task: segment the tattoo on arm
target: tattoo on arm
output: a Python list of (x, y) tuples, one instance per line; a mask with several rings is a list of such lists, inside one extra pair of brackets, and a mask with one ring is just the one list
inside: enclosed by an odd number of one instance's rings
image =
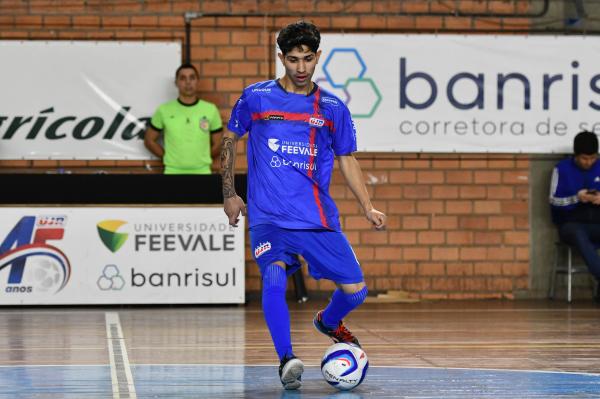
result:
[(221, 171), (223, 188), (223, 194), (224, 198), (230, 198), (236, 195), (234, 184), (234, 173), (233, 169), (235, 154), (235, 146), (236, 142), (230, 137), (224, 137), (221, 153)]

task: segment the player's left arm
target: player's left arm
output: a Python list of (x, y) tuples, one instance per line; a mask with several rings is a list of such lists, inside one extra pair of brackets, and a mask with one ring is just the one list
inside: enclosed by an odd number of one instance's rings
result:
[(386, 215), (373, 207), (364, 181), (360, 165), (352, 154), (347, 154), (349, 155), (338, 156), (338, 160), (341, 172), (345, 179), (347, 184), (360, 204), (366, 217), (377, 230), (381, 230), (385, 229), (386, 223)]

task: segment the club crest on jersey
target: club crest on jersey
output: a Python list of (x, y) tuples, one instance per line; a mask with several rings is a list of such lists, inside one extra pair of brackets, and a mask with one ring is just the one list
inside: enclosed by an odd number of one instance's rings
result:
[(273, 138), (269, 138), (268, 141), (268, 145), (271, 150), (275, 152), (280, 148), (279, 139)]
[(210, 127), (210, 123), (208, 119), (207, 118), (203, 116), (200, 120), (199, 125), (200, 129), (207, 131), (208, 131)]
[(309, 123), (311, 126), (320, 127), (324, 126), (326, 120), (315, 117), (311, 117), (309, 120)]
[(262, 243), (260, 243), (254, 250), (254, 252), (255, 258), (261, 257), (260, 256), (271, 249), (271, 243), (267, 241), (268, 242)]

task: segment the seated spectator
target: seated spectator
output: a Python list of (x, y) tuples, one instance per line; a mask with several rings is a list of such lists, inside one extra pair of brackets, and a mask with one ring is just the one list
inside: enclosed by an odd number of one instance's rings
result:
[(559, 162), (553, 170), (550, 192), (550, 200), (553, 221), (558, 227), (559, 236), (562, 241), (576, 248), (582, 256), (591, 274), (595, 277), (597, 285), (594, 301), (600, 302), (600, 259), (597, 250), (600, 244), (600, 162), (597, 162), (598, 156), (598, 140), (596, 134), (585, 131), (576, 135), (574, 141), (574, 156), (570, 157)]

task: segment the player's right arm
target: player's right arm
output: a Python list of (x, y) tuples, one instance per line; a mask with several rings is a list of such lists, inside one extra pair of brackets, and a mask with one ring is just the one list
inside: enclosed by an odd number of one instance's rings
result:
[(144, 145), (149, 151), (160, 159), (162, 159), (164, 155), (164, 150), (162, 146), (158, 142), (160, 136), (160, 132), (155, 129), (151, 126), (148, 126), (146, 131), (144, 135)]
[(338, 160), (341, 172), (347, 183), (347, 184), (359, 202), (367, 219), (377, 230), (383, 230), (386, 226), (386, 215), (373, 207), (363, 177), (360, 165), (352, 153), (344, 156), (338, 156)]
[(229, 224), (236, 227), (239, 220), (240, 213), (245, 216), (246, 214), (246, 206), (243, 200), (236, 194), (234, 182), (235, 172), (234, 170), (236, 147), (239, 136), (229, 131), (225, 131), (223, 135), (221, 154), (221, 167), (222, 185), (224, 201), (224, 210), (229, 220)]

